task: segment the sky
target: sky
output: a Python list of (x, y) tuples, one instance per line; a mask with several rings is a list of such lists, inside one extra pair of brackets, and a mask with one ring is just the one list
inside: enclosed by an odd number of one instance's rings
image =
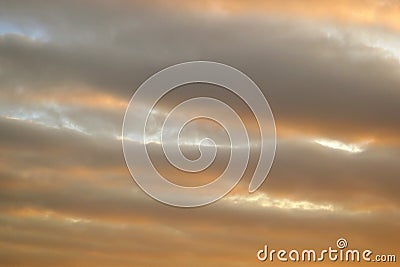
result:
[[(399, 254), (400, 233), (400, 117), (400, 3), (393, 0), (283, 1), (239, 0), (159, 1), (103, 0), (15, 1), (0, 0), (0, 266), (160, 266), (261, 266), (273, 263), (257, 261), (256, 252), (266, 244), (275, 249), (323, 249), (335, 245), (337, 238), (346, 238), (351, 248), (368, 249), (381, 254)], [(263, 92), (274, 114), (277, 136), (275, 160), (267, 179), (255, 193), (249, 194), (247, 190), (256, 161), (258, 149), (252, 150), (249, 166), (238, 186), (222, 199), (204, 207), (188, 209), (172, 207), (156, 201), (144, 193), (133, 180), (124, 161), (121, 139), (123, 117), (130, 99), (137, 88), (153, 74), (171, 65), (193, 60), (207, 60), (228, 64), (247, 74)], [(181, 100), (192, 96), (211, 95), (231, 103), (248, 123), (250, 137), (258, 136), (248, 107), (219, 88), (205, 85), (188, 85), (175, 91), (156, 107), (153, 135), (157, 135), (161, 117)], [(160, 171), (172, 181), (192, 186), (212, 181), (224, 169), (229, 153), (223, 146), (217, 165), (193, 177), (180, 173), (169, 165), (161, 153), (159, 144), (148, 144)], [(188, 157), (196, 157), (197, 147), (193, 145), (199, 136), (210, 135), (225, 144), (227, 138), (218, 126), (198, 124), (183, 132)], [(275, 262), (274, 266), (294, 265), (303, 266), (345, 266), (345, 263), (284, 263)], [(372, 266), (383, 265), (395, 266), (396, 263), (368, 263)], [(252, 147), (260, 145), (254, 140)]]

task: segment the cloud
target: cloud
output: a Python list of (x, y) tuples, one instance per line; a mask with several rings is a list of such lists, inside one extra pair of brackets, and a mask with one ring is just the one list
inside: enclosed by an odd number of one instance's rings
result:
[[(334, 244), (339, 237), (346, 236), (351, 246), (393, 252), (397, 250), (399, 221), (398, 167), (399, 163), (399, 56), (397, 52), (399, 37), (398, 5), (391, 1), (340, 1), (334, 4), (323, 1), (290, 1), (284, 4), (278, 1), (157, 1), (150, 4), (145, 1), (88, 1), (0, 1), (0, 165), (0, 240), (0, 265), (37, 266), (89, 265), (122, 266), (133, 265), (154, 266), (163, 261), (172, 266), (216, 266), (227, 265), (248, 266), (256, 263), (256, 251), (266, 243), (277, 248), (323, 248)], [(244, 120), (252, 139), (251, 163), (241, 183), (223, 201), (198, 209), (182, 209), (166, 206), (148, 197), (133, 181), (125, 165), (119, 137), (126, 105), (137, 87), (151, 75), (167, 66), (190, 60), (211, 60), (229, 64), (248, 74), (264, 92), (274, 113), (278, 135), (278, 147), (275, 162), (267, 180), (256, 194), (248, 194), (247, 189), (257, 157), (258, 135), (254, 118), (240, 100), (222, 90), (202, 85), (192, 85), (175, 90), (157, 105), (151, 131), (156, 136), (162, 116), (180, 101), (194, 96), (211, 95), (232, 105)], [(209, 134), (222, 143), (217, 164), (191, 181), (192, 185), (209, 181), (222, 172), (228, 156), (226, 137), (217, 128), (192, 125), (185, 133), (186, 154), (194, 158), (198, 151), (190, 146), (196, 138)], [(150, 145), (152, 161), (174, 182), (187, 183), (190, 177), (169, 166), (156, 141)], [(349, 144), (363, 144), (358, 153), (348, 153)], [(133, 132), (132, 142), (139, 142)], [(322, 147), (314, 140), (324, 140)]]
[[(288, 140), (279, 142), (276, 158), (269, 177), (260, 190), (275, 198), (285, 198), (295, 201), (308, 201), (331, 205), (341, 209), (357, 212), (357, 211), (392, 210), (398, 209), (399, 198), (395, 189), (398, 185), (397, 173), (398, 157), (398, 148), (369, 145), (365, 151), (355, 154), (350, 154), (334, 150), (329, 150), (307, 140)], [(91, 184), (96, 183), (116, 189), (122, 185), (137, 188), (132, 182), (123, 159), (120, 141), (114, 138), (89, 136), (66, 129), (56, 129), (19, 121), (3, 119), (0, 141), (8, 156), (3, 167), (3, 175), (12, 177), (3, 180), (4, 186), (10, 184), (10, 189), (18, 191), (24, 181), (30, 181), (30, 185), (36, 185), (39, 193), (43, 185), (50, 185), (55, 179), (58, 186), (72, 186), (71, 190), (83, 181)], [(191, 186), (209, 182), (216, 178), (226, 166), (226, 159), (217, 157), (216, 163), (210, 168), (193, 176), (170, 167), (159, 147), (153, 145), (150, 149), (150, 155), (156, 168), (172, 181)], [(254, 170), (254, 164), (250, 164), (236, 192), (250, 198), (247, 192), (248, 183)], [(26, 202), (35, 202), (35, 197)], [(32, 191), (35, 187), (30, 187), (27, 192)], [(39, 150), (41, 157), (36, 157)], [(10, 201), (14, 200), (13, 192)]]
[[(135, 89), (151, 74), (169, 65), (190, 60), (208, 59), (230, 64), (250, 75), (265, 93), (277, 119), (278, 131), (288, 132), (293, 131), (324, 135), (331, 134), (330, 138), (353, 140), (362, 137), (395, 141), (398, 131), (398, 121), (395, 115), (399, 113), (397, 100), (399, 96), (398, 62), (386, 57), (379, 47), (371, 47), (359, 42), (358, 31), (339, 26), (332, 28), (343, 35), (331, 35), (332, 27), (311, 25), (301, 20), (278, 20), (257, 18), (253, 20), (243, 17), (216, 18), (198, 14), (172, 17), (150, 9), (143, 10), (147, 17), (113, 13), (112, 9), (101, 11), (118, 22), (110, 24), (111, 31), (92, 23), (88, 31), (96, 33), (93, 39), (81, 41), (60, 28), (60, 32), (73, 40), (66, 43), (58, 42), (57, 35), (50, 42), (34, 41), (24, 37), (5, 35), (0, 38), (0, 56), (3, 62), (1, 87), (6, 97), (18, 90), (23, 93), (43, 95), (57, 91), (64, 95), (80, 92), (90, 94), (93, 88), (120, 99), (129, 99)], [(79, 20), (69, 19), (64, 26), (76, 30)], [(40, 17), (33, 12), (30, 19), (41, 21)], [(147, 27), (125, 26), (139, 24)], [(126, 19), (132, 24), (125, 24)], [(398, 35), (394, 32), (388, 36)]]

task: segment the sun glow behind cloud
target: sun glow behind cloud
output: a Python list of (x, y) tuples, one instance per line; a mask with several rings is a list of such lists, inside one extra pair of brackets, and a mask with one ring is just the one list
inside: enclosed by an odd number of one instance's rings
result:
[(326, 139), (316, 139), (312, 141), (324, 147), (325, 147), (337, 150), (345, 151), (351, 153), (360, 153), (364, 151), (365, 151), (365, 145), (369, 142), (365, 142), (361, 144), (352, 144), (354, 143), (347, 144), (336, 140)]
[(304, 200), (300, 201), (292, 200), (284, 198), (273, 198), (264, 193), (255, 193), (249, 196), (237, 195), (228, 196), (224, 199), (238, 205), (242, 204), (251, 203), (256, 206), (267, 208), (276, 208), (286, 210), (290, 210), (295, 209), (299, 210), (322, 211), (334, 211), (336, 210), (333, 205), (329, 204), (319, 204)]

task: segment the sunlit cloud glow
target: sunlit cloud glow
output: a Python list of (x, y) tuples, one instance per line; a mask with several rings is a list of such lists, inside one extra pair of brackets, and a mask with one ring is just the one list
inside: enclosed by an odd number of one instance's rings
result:
[(324, 139), (316, 139), (312, 142), (314, 142), (324, 147), (330, 148), (332, 149), (344, 151), (351, 153), (360, 153), (364, 151), (365, 149), (362, 144), (347, 144), (336, 140)]
[(297, 209), (299, 210), (322, 211), (335, 211), (334, 205), (328, 204), (319, 204), (311, 202), (304, 200), (300, 201), (283, 198), (273, 198), (264, 193), (255, 193), (249, 196), (234, 195), (227, 197), (226, 200), (238, 205), (248, 203), (261, 207), (275, 208), (287, 210)]
[[(0, 211), (0, 265), (41, 267), (64, 266), (112, 267), (143, 266), (251, 266), (256, 263), (256, 252), (264, 243), (279, 248), (331, 246), (340, 237), (347, 238), (351, 247), (366, 247), (392, 253), (398, 252), (400, 211), (399, 178), (400, 134), (400, 3), (394, 0), (342, 0), (334, 1), (282, 0), (116, 1), (0, 1)], [(236, 187), (217, 202), (200, 208), (184, 209), (167, 206), (149, 197), (133, 180), (125, 163), (121, 143), (123, 139), (138, 147), (145, 144), (153, 165), (171, 181), (186, 186), (196, 186), (212, 182), (222, 174), (231, 156), (230, 149), (247, 151), (247, 142), (230, 145), (230, 138), (217, 123), (194, 121), (181, 129), (163, 128), (164, 119), (180, 101), (209, 95), (228, 104), (244, 120), (251, 147), (249, 165)], [(197, 85), (179, 87), (158, 101), (149, 117), (144, 141), (136, 131), (121, 136), (125, 110), (136, 89), (153, 74), (171, 65), (194, 60), (208, 60), (224, 63), (243, 71), (260, 87), (274, 114), (277, 133), (277, 148), (274, 162), (267, 180), (256, 192), (248, 195), (248, 184), (255, 170), (260, 152), (258, 125), (246, 103), (221, 89)], [(218, 148), (215, 160), (204, 172), (192, 173), (177, 170), (165, 157), (162, 145), (178, 135), (182, 154), (190, 159), (200, 157), (200, 140), (211, 138)], [(177, 118), (200, 113), (208, 106), (197, 106), (176, 114)], [(134, 119), (146, 114), (148, 103), (144, 100)], [(337, 262), (334, 267), (348, 266)]]

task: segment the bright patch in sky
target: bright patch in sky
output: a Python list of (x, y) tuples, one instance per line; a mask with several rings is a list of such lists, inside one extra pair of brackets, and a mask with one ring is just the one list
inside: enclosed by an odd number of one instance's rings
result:
[(0, 36), (8, 34), (15, 34), (24, 36), (29, 38), (33, 40), (40, 40), (47, 41), (49, 38), (45, 31), (42, 29), (38, 27), (29, 27), (25, 25), (23, 27), (12, 23), (1, 22), (0, 20)]
[(333, 149), (338, 150), (346, 151), (352, 153), (359, 153), (364, 151), (364, 150), (361, 145), (355, 144), (347, 144), (336, 140), (324, 139), (318, 139), (314, 140), (314, 142), (322, 146)]
[(381, 53), (384, 58), (392, 58), (398, 60), (400, 63), (400, 37), (397, 32), (385, 31), (381, 31), (374, 29), (368, 29), (359, 27), (342, 29), (334, 26), (329, 26), (325, 25), (322, 30), (327, 38), (332, 39), (337, 41), (342, 44), (347, 43), (356, 44), (375, 49)]
[(233, 204), (249, 203), (253, 203), (258, 205), (262, 207), (269, 207), (283, 209), (292, 209), (308, 210), (312, 210), (335, 211), (333, 205), (327, 204), (318, 204), (303, 200), (304, 201), (298, 201), (282, 198), (272, 198), (267, 195), (263, 193), (251, 194), (253, 195), (247, 196), (235, 195), (226, 197), (226, 200), (235, 203)]
[(66, 217), (68, 218), (65, 218), (66, 221), (72, 223), (87, 223), (91, 221), (89, 220), (88, 220), (80, 218)]
[(78, 132), (87, 135), (91, 135), (91, 133), (87, 132), (84, 128), (73, 122), (67, 118), (61, 117), (56, 120), (56, 119), (52, 117), (44, 111), (38, 112), (30, 111), (32, 112), (23, 112), (19, 111), (21, 112), (17, 112), (10, 114), (0, 114), (2, 118), (13, 120), (23, 121), (51, 128), (58, 129), (64, 128)]

